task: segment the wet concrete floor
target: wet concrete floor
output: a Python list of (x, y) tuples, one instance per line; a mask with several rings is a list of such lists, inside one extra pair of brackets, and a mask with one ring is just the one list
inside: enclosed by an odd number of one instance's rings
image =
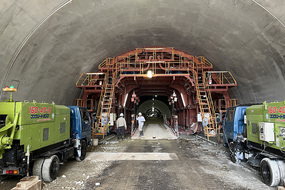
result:
[[(102, 145), (93, 148), (88, 154), (86, 159), (80, 163), (73, 161), (66, 164), (61, 168), (59, 178), (52, 183), (44, 184), (44, 190), (65, 189), (72, 189), (89, 190), (93, 189), (100, 190), (147, 190), (151, 189), (156, 190), (170, 190), (187, 189), (191, 190), (210, 189), (242, 190), (249, 189), (277, 189), (271, 188), (263, 184), (259, 176), (259, 172), (245, 165), (239, 165), (232, 163), (228, 157), (228, 150), (221, 145), (214, 145), (194, 136), (187, 136), (187, 140), (183, 139), (173, 140), (133, 140), (129, 137), (124, 141), (119, 141), (111, 140)], [(142, 156), (144, 154), (148, 155), (149, 158)], [(105, 159), (97, 155), (105, 156)], [(163, 155), (161, 158), (157, 155)], [(166, 155), (168, 159), (164, 159)]]
[[(166, 139), (152, 139), (154, 131), (167, 130), (153, 126), (145, 127), (145, 139), (141, 138), (134, 139), (129, 136), (123, 141), (115, 141), (116, 138), (106, 141), (102, 145), (91, 147), (85, 160), (81, 162), (76, 162), (73, 159), (61, 166), (59, 175), (57, 179), (50, 183), (44, 183), (44, 190), (70, 189), (87, 190), (176, 190), (194, 190), (215, 189), (219, 190), (223, 189), (230, 190), (261, 189), (266, 190), (277, 189), (266, 186), (261, 180), (258, 171), (244, 164), (239, 165), (231, 162), (228, 156), (228, 150), (222, 146), (222, 144), (215, 145), (204, 140), (197, 136), (181, 136), (177, 139), (168, 140), (174, 133), (165, 134)], [(10, 189), (17, 184), (18, 179), (3, 179), (0, 184), (0, 190)], [(155, 132), (158, 138), (157, 132)]]

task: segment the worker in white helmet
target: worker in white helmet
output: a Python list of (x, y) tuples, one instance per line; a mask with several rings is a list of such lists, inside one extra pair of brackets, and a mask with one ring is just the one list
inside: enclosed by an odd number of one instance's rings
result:
[(120, 138), (120, 134), (123, 141), (124, 139), (125, 130), (127, 130), (126, 119), (125, 121), (124, 114), (122, 113), (120, 113), (120, 117), (118, 118), (116, 122), (117, 130), (116, 129), (117, 135), (117, 140), (121, 139)]
[(139, 126), (140, 136), (139, 134), (140, 137), (143, 136), (143, 128), (145, 120), (144, 115), (143, 117), (141, 112), (139, 112), (137, 119)]

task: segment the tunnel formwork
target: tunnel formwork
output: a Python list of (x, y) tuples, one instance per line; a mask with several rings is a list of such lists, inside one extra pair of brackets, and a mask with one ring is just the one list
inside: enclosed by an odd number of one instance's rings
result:
[[(230, 71), (213, 71), (213, 65), (204, 56), (194, 56), (179, 50), (173, 48), (157, 47), (149, 47), (147, 48), (139, 48), (125, 53), (114, 58), (107, 58), (100, 64), (96, 73), (82, 73), (75, 86), (82, 89), (82, 95), (80, 99), (76, 99), (76, 105), (88, 107), (90, 113), (94, 114), (96, 111), (96, 123), (94, 126), (94, 135), (100, 135), (104, 137), (107, 133), (109, 127), (114, 125), (114, 121), (119, 113), (125, 113), (126, 118), (128, 123), (136, 123), (131, 121), (131, 115), (136, 113), (137, 109), (141, 106), (140, 98), (146, 96), (158, 99), (161, 97), (167, 97), (166, 103), (171, 111), (171, 115), (164, 120), (165, 124), (169, 125), (174, 129), (176, 124), (182, 129), (190, 129), (190, 126), (197, 128), (199, 122), (203, 124), (204, 128), (204, 132), (207, 137), (214, 136), (218, 133), (219, 127), (217, 122), (217, 114), (222, 114), (227, 108), (236, 104), (237, 99), (231, 99), (227, 89), (238, 85)], [(135, 126), (129, 130), (134, 130), (136, 126)]]

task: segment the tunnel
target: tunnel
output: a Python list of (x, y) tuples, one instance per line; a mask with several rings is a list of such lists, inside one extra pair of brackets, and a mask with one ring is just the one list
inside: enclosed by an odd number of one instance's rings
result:
[[(143, 0), (139, 1), (123, 0), (114, 1), (104, 0), (81, 0), (21, 1), (14, 0), (1, 3), (0, 7), (1, 19), (0, 23), (1, 61), (1, 87), (13, 85), (18, 88), (18, 92), (14, 94), (14, 100), (21, 101), (54, 102), (58, 104), (71, 105), (84, 94), (82, 88), (76, 88), (76, 84), (82, 73), (94, 73), (99, 71), (100, 66), (106, 59), (120, 56), (139, 48), (172, 47), (176, 50), (195, 56), (202, 56), (211, 62), (214, 71), (230, 71), (237, 82), (237, 86), (228, 90), (229, 97), (237, 99), (239, 103), (260, 103), (264, 101), (282, 101), (285, 90), (284, 70), (284, 32), (284, 12), (285, 4), (282, 0), (271, 2), (265, 0), (237, 1), (207, 0), (197, 1), (193, 0), (177, 2), (169, 0), (159, 1)], [(126, 99), (125, 105), (133, 110), (127, 111), (128, 116), (142, 110), (149, 117), (152, 111), (156, 116), (166, 115), (170, 123), (173, 109), (180, 110), (183, 104), (179, 90), (175, 89), (162, 91), (166, 88), (148, 88), (152, 92), (143, 94), (147, 86), (138, 92), (140, 101), (131, 105), (131, 96), (138, 91), (132, 89), (128, 93), (124, 92), (122, 98)], [(167, 107), (167, 111), (160, 106), (155, 106), (150, 110), (145, 110), (143, 105), (154, 100)], [(176, 92), (179, 104), (172, 107), (167, 99)], [(9, 94), (1, 91), (0, 96), (1, 102), (9, 98)], [(189, 122), (180, 120), (180, 124), (189, 127), (194, 120)], [(136, 82), (135, 77), (131, 79), (127, 82)], [(183, 115), (178, 118), (185, 117), (184, 111), (179, 111)], [(123, 92), (123, 87), (119, 86)]]
[[(0, 66), (0, 105), (8, 99), (12, 99), (9, 92), (4, 92), (2, 88), (17, 89), (13, 94), (14, 106), (19, 103), (48, 103), (59, 108), (68, 115), (70, 109), (62, 105), (78, 105), (86, 107), (92, 117), (92, 137), (88, 144), (100, 139), (99, 144), (109, 137), (109, 133), (115, 132), (115, 121), (122, 112), (128, 124), (125, 140), (107, 142), (103, 147), (92, 147), (91, 157), (79, 164), (66, 165), (66, 169), (58, 179), (64, 181), (82, 184), (78, 189), (92, 187), (99, 182), (102, 189), (123, 188), (146, 189), (157, 187), (157, 189), (186, 189), (190, 187), (219, 189), (266, 188), (255, 183), (260, 181), (259, 177), (252, 178), (248, 171), (254, 175), (258, 173), (229, 163), (227, 152), (219, 148), (222, 144), (211, 146), (209, 138), (217, 135), (219, 127), (216, 125), (227, 108), (236, 104), (260, 104), (264, 102), (284, 101), (285, 85), (285, 0), (252, 0), (98, 0), (6, 0), (0, 2)], [(48, 151), (44, 157), (34, 157), (29, 164), (28, 140), (35, 139), (32, 135), (38, 135), (44, 142), (49, 137), (55, 137), (63, 144), (57, 144), (62, 147), (71, 146), (63, 150), (64, 161), (70, 156), (81, 160), (81, 147), (76, 134), (68, 135), (63, 139), (37, 123), (43, 134), (31, 129), (27, 139), (23, 134), (25, 146), (20, 145), (18, 140), (12, 141), (1, 131), (1, 143), (7, 143), (7, 160), (0, 159), (0, 171), (2, 163), (14, 165), (13, 160), (18, 161), (23, 173), (34, 168), (46, 171), (42, 164), (57, 162), (53, 148), (57, 146), (38, 147)], [(170, 156), (169, 160), (161, 161), (156, 157), (152, 160), (120, 161), (116, 159), (111, 164), (96, 160), (98, 150), (107, 151), (106, 157), (124, 151), (132, 160), (135, 155)], [(10, 120), (21, 115), (2, 105), (1, 109), (13, 116), (0, 114), (0, 128)], [(146, 119), (144, 137), (139, 137), (136, 117), (140, 112)], [(62, 133), (71, 131), (63, 123), (56, 130)], [(16, 118), (12, 129), (7, 132), (21, 131)], [(3, 189), (11, 188), (0, 179)], [(187, 135), (204, 131), (204, 135)], [(277, 172), (276, 163), (266, 158), (268, 163), (273, 163)], [(179, 134), (186, 134), (183, 139), (178, 139)], [(167, 141), (162, 134), (167, 130)], [(81, 141), (83, 147), (88, 148), (85, 142)], [(59, 186), (60, 182), (49, 184)], [(0, 157), (4, 149), (0, 147)], [(112, 176), (122, 176), (122, 180), (117, 178)], [(52, 110), (45, 107), (44, 112)], [(9, 172), (19, 171), (12, 168)], [(271, 174), (268, 169), (263, 173)], [(37, 118), (42, 121), (49, 118)], [(70, 121), (63, 116), (62, 120)], [(150, 139), (144, 140), (148, 134)], [(199, 140), (207, 136), (207, 140)], [(14, 155), (20, 155), (18, 160)], [(99, 169), (94, 174), (93, 169)], [(49, 116), (54, 119), (53, 113)], [(71, 143), (76, 142), (76, 147)]]

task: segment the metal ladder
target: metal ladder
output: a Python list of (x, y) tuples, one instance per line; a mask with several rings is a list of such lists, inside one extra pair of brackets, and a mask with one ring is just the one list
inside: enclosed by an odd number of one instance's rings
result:
[(106, 134), (107, 135), (108, 130), (108, 126), (110, 119), (110, 114), (112, 107), (112, 102), (113, 104), (115, 86), (117, 79), (117, 73), (113, 63), (112, 65), (110, 59), (106, 64), (106, 65), (109, 69), (108, 70), (105, 74), (105, 76), (103, 84), (103, 89), (101, 92), (100, 99), (98, 104), (97, 115), (97, 121), (94, 125), (93, 128), (93, 138), (94, 140), (94, 136), (102, 136), (103, 140)]
[(200, 68), (197, 66), (193, 73), (194, 73), (195, 85), (195, 87), (197, 95), (197, 100), (199, 104), (200, 112), (201, 110), (202, 123), (204, 127), (204, 133), (207, 137), (207, 140), (209, 140), (209, 137), (218, 135), (217, 134), (217, 125), (215, 121), (215, 109), (212, 98), (211, 93), (209, 86), (208, 80), (206, 76), (206, 72), (204, 72), (203, 67), (203, 58), (201, 61), (201, 66)]

